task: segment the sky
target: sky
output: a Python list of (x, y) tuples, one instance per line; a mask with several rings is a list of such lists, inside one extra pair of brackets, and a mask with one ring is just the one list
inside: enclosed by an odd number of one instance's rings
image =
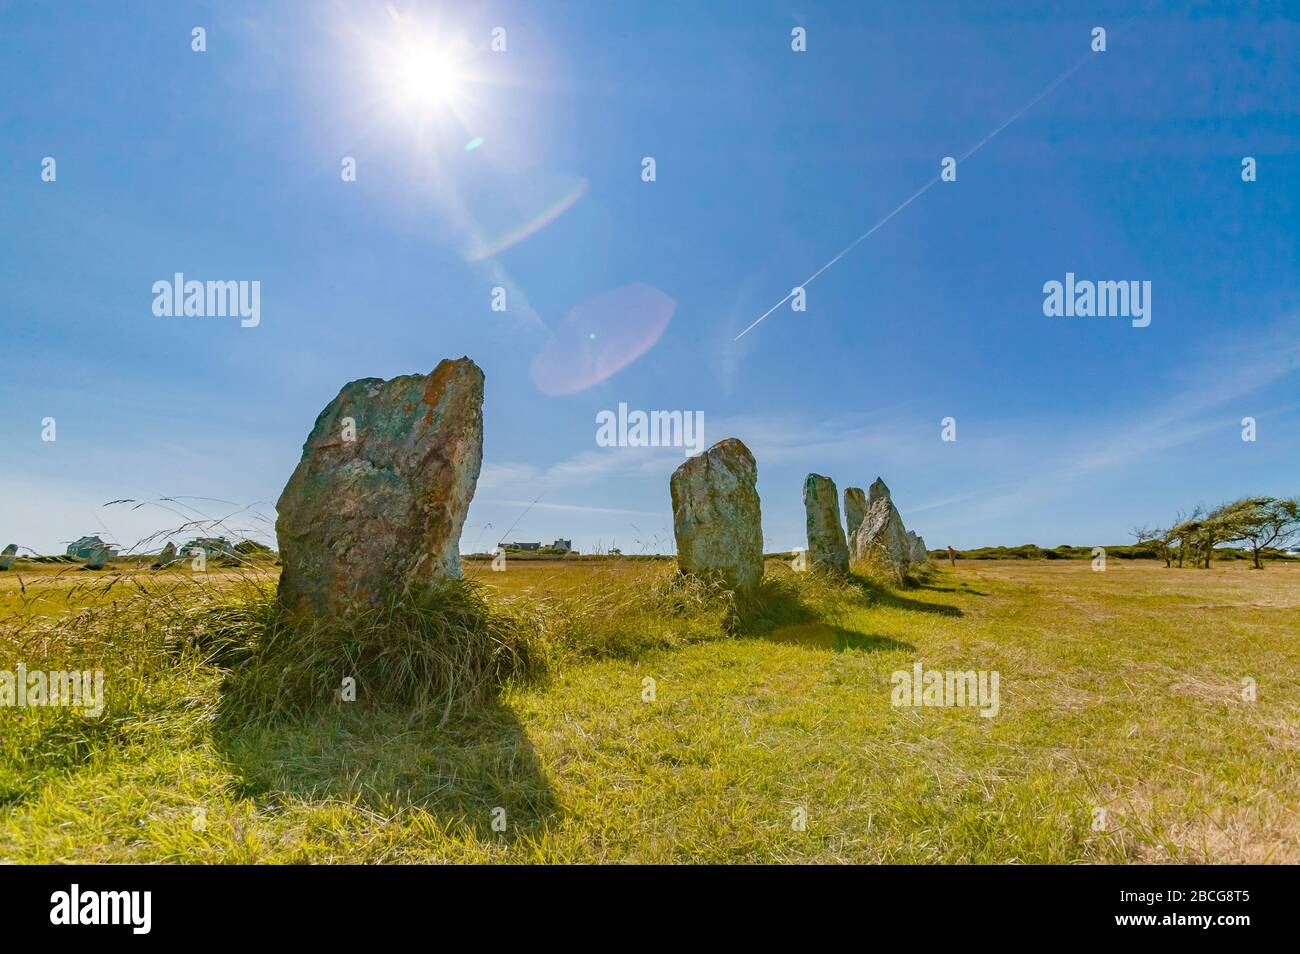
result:
[[(317, 415), (348, 380), (430, 371), (442, 358), (470, 355), (486, 373), (484, 460), (461, 551), (490, 551), (499, 541), (571, 538), (578, 550), (673, 551), (669, 477), (691, 449), (599, 445), (596, 416), (619, 408), (703, 413), (705, 445), (737, 436), (755, 453), (767, 551), (805, 546), (802, 482), (813, 471), (846, 488), (885, 479), (906, 524), (935, 546), (1125, 544), (1134, 526), (1167, 523), (1178, 510), (1252, 494), (1300, 493), (1300, 11), (1288, 4), (1040, 3), (371, 3), (3, 2), (0, 20), (0, 538), (45, 553), (90, 532), (128, 547), (202, 516), (270, 541), (276, 502)], [(155, 315), (153, 285), (180, 272), (188, 279), (259, 282), (259, 319)], [(1150, 282), (1150, 321), (1044, 314), (1044, 284), (1077, 280)], [(957, 158), (955, 180), (939, 179), (943, 158)], [(806, 311), (783, 299), (802, 284)], [(1243, 181), (1243, 157), (1255, 159), (1255, 181)]]

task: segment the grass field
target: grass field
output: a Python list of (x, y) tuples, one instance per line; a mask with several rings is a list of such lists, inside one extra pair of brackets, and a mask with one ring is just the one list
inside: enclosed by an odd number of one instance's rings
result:
[[(1207, 570), (1167, 569), (1155, 561), (1113, 561), (1099, 574), (1085, 561), (962, 561), (901, 589), (861, 580), (837, 583), (769, 562), (772, 598), (740, 626), (667, 585), (673, 564), (613, 560), (577, 562), (517, 561), (500, 574), (477, 562), (466, 565), (494, 611), (540, 620), (535, 638), (546, 665), (511, 681), (469, 715), (440, 723), (382, 703), (384, 687), (361, 684), (358, 702), (332, 704), (310, 716), (232, 728), (221, 719), (230, 683), (221, 658), (201, 648), (169, 649), (177, 634), (266, 594), (276, 571), (97, 574), (23, 564), (0, 579), (0, 669), (104, 669), (107, 705), (97, 720), (68, 709), (0, 708), (0, 859), (21, 862), (1158, 862), (1300, 862), (1300, 564), (1273, 563), (1259, 572), (1238, 561)], [(925, 669), (997, 671), (1001, 705), (992, 719), (972, 707), (895, 707), (890, 674)]]

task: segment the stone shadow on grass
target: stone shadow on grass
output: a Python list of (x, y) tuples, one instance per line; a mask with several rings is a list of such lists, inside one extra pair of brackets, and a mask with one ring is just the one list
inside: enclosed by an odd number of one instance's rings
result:
[(864, 633), (820, 622), (790, 624), (778, 627), (765, 634), (764, 639), (774, 643), (795, 645), (840, 653), (854, 651), (867, 653), (895, 650), (914, 650), (915, 646), (909, 642), (884, 635)]
[[(805, 601), (799, 589), (779, 579), (766, 578), (757, 596), (739, 607), (737, 634), (742, 637), (759, 638), (772, 642), (840, 652), (853, 651), (874, 652), (898, 649), (911, 650), (915, 648), (912, 644), (886, 635), (867, 633), (838, 625), (821, 610)], [(858, 588), (855, 582), (844, 581), (842, 585)]]
[(905, 581), (904, 588), (911, 590), (923, 590), (936, 592), (955, 593), (962, 595), (987, 596), (989, 593), (974, 588), (969, 581), (957, 579), (947, 574), (942, 574), (932, 565), (923, 566), (918, 575), (910, 577)]
[[(308, 799), (349, 801), (386, 816), (411, 808), (421, 808), (454, 831), (473, 834), (478, 840), (512, 842), (541, 832), (561, 810), (541, 762), (514, 712), (495, 698), (468, 715), (438, 728), (435, 718), (413, 723), (406, 712), (339, 704), (310, 717), (233, 730), (218, 735), (218, 745), (242, 782), (236, 794), (272, 808), (287, 795)], [(505, 808), (506, 831), (493, 831), (494, 809)]]
[[(946, 604), (929, 602), (911, 598), (867, 578), (853, 574), (849, 579), (851, 584), (861, 592), (871, 605), (927, 613), (955, 618), (965, 616), (960, 608)], [(933, 588), (928, 585), (920, 585), (915, 588), (923, 591)]]
[(954, 593), (961, 595), (977, 596), (981, 597), (988, 596), (988, 592), (975, 589), (967, 582), (959, 582), (952, 585), (938, 585), (929, 581), (916, 584), (915, 589), (937, 592)]

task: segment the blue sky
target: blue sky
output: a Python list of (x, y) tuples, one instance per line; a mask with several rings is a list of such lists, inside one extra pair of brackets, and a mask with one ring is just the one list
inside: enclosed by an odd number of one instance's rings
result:
[[(756, 453), (768, 550), (803, 545), (802, 479), (811, 470), (859, 487), (883, 475), (908, 526), (938, 545), (1125, 543), (1130, 526), (1166, 521), (1177, 508), (1248, 494), (1300, 491), (1300, 22), (1281, 5), (1150, 5), (1051, 3), (667, 3), (395, 3), (6, 3), (0, 16), (0, 449), (0, 538), (43, 551), (91, 531), (128, 545), (193, 511), (219, 516), (250, 506), (269, 517), (316, 415), (347, 380), (430, 370), (441, 358), (469, 354), (486, 372), (484, 469), (461, 549), (488, 550), (502, 537), (665, 552), (673, 547), (667, 480), (682, 450), (596, 446), (596, 413), (618, 408), (703, 411), (707, 443), (736, 435)], [(532, 371), (548, 340), (563, 358), (567, 315), (577, 309), (602, 342), (649, 331), (652, 321), (641, 285), (675, 302), (671, 320), (648, 351), (576, 394), (543, 393)], [(190, 278), (261, 282), (261, 322), (153, 315), (151, 286), (178, 271)], [(1152, 282), (1152, 322), (1044, 316), (1043, 283), (1065, 277)], [(943, 156), (961, 156), (1082, 60), (1058, 86), (807, 286), (807, 312), (779, 309), (737, 342), (737, 334), (936, 175)], [(446, 52), (459, 77), (445, 98), (412, 100), (398, 73), (411, 44)], [(1105, 53), (1088, 49), (1096, 25), (1109, 29)], [(1241, 181), (1242, 156), (1258, 160), (1258, 181)], [(267, 525), (245, 510), (230, 525), (255, 530)], [(357, 159), (357, 181), (341, 181), (342, 157)], [(942, 418), (956, 418), (957, 441), (940, 441)], [(507, 289), (507, 311), (490, 310), (494, 286)], [(807, 52), (790, 50), (795, 26), (807, 29)], [(655, 157), (657, 181), (642, 182), (642, 157)], [(1257, 419), (1257, 441), (1240, 439), (1244, 416)], [(191, 50), (193, 27), (205, 27), (207, 52)], [(506, 52), (488, 48), (496, 26), (506, 29)], [(57, 160), (57, 181), (41, 181), (45, 156)], [(56, 419), (57, 441), (41, 440), (44, 418)]]

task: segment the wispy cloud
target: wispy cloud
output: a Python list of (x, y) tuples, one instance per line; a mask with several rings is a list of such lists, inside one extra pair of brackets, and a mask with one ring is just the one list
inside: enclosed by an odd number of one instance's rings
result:
[(1300, 371), (1300, 321), (1288, 319), (1278, 322), (1266, 332), (1245, 338), (1227, 337), (1206, 343), (1202, 353), (1169, 376), (1179, 387), (1163, 401), (1133, 413), (1054, 422), (1050, 430), (1031, 420), (1002, 430), (1024, 435), (1000, 469), (1018, 475), (1015, 481), (1000, 480), (988, 486), (985, 494), (971, 493), (931, 505), (930, 510), (961, 503), (981, 495), (983, 514), (993, 516), (1056, 500), (1086, 481), (1094, 481), (1120, 469), (1190, 445), (1235, 427), (1241, 418), (1226, 409)]
[(655, 448), (622, 447), (583, 451), (552, 464), (543, 466), (520, 462), (485, 463), (478, 484), (479, 491), (526, 491), (530, 494), (550, 495), (554, 492), (581, 489), (620, 479), (667, 475), (682, 462), (682, 450), (675, 448)]

